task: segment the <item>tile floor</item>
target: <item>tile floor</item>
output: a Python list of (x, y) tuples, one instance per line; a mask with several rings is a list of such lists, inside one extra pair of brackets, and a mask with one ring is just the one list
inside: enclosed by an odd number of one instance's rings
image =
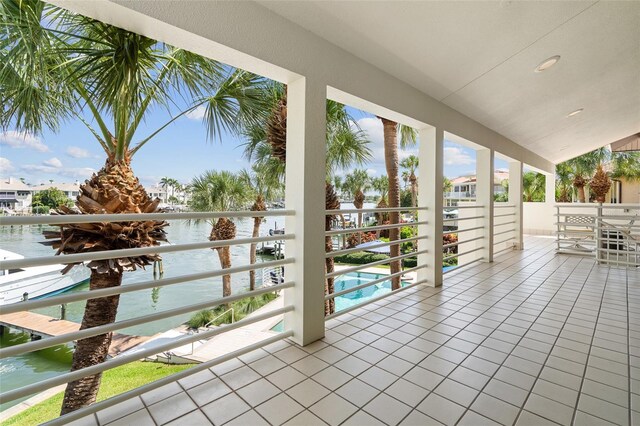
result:
[(443, 288), (415, 288), (327, 322), (326, 338), (302, 349), (284, 340), (75, 422), (79, 424), (137, 425), (328, 425), (522, 425), (573, 424), (577, 425), (640, 424), (640, 271), (597, 266), (591, 259), (554, 254), (552, 239), (528, 236), (525, 251), (506, 253), (491, 264), (480, 264), (447, 276)]

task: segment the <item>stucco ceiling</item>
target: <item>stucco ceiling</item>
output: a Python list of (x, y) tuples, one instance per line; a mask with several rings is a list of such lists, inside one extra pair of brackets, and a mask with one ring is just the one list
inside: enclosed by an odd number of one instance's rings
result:
[[(565, 1), (543, 2), (508, 1), (438, 2), (300, 1), (296, 2), (262, 1), (263, 6), (402, 80), (553, 162), (562, 161), (640, 131), (640, 1)], [(555, 66), (541, 73), (533, 73), (537, 65), (554, 54), (562, 57)], [(571, 118), (566, 115), (580, 107), (585, 111)]]

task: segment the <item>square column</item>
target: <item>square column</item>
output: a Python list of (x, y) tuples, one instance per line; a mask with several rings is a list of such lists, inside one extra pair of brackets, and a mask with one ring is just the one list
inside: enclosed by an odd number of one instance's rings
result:
[(428, 235), (427, 239), (419, 241), (419, 248), (425, 247), (429, 252), (418, 255), (418, 265), (427, 265), (427, 267), (418, 270), (417, 277), (419, 281), (427, 279), (429, 285), (434, 287), (441, 286), (443, 281), (442, 267), (443, 263), (442, 247), (443, 243), (443, 155), (444, 133), (443, 129), (427, 128), (420, 130), (419, 136), (418, 197), (418, 207), (428, 207), (426, 211), (418, 211), (419, 221), (427, 220), (427, 224), (418, 226), (418, 236)]
[(325, 213), (326, 101), (326, 85), (301, 78), (287, 85), (287, 143), (285, 200), (287, 209), (295, 210), (295, 216), (287, 216), (285, 222), (286, 233), (295, 233), (295, 238), (286, 242), (286, 257), (295, 257), (295, 264), (285, 266), (285, 281), (295, 281), (295, 287), (284, 290), (284, 305), (294, 304), (295, 310), (285, 315), (285, 329), (293, 330), (293, 340), (300, 345), (306, 345), (324, 337), (325, 325), (324, 310), (325, 254), (324, 235)]
[(556, 202), (555, 195), (555, 174), (551, 174), (545, 173), (545, 203), (550, 206), (554, 206)]
[(484, 237), (482, 241), (483, 250), (481, 251), (484, 262), (493, 262), (493, 240), (494, 189), (494, 151), (490, 149), (481, 149), (477, 151), (477, 160), (476, 164), (477, 170), (476, 197), (477, 205), (483, 205), (482, 214), (485, 217), (479, 221), (482, 223)]
[(508, 192), (509, 204), (514, 205), (515, 206), (514, 227), (515, 248), (519, 250), (524, 250), (523, 235), (523, 198), (522, 194), (523, 184), (523, 164), (519, 161), (509, 161), (509, 185)]

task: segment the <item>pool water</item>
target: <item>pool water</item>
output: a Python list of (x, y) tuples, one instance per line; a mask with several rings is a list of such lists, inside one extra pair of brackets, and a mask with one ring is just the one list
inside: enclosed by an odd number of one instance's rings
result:
[[(391, 292), (391, 280), (387, 280), (377, 284), (350, 292), (342, 295), (335, 298), (336, 312), (364, 302), (372, 298), (378, 297), (383, 294)], [(336, 277), (334, 284), (334, 292), (340, 292), (384, 277), (386, 274), (380, 274), (364, 272), (352, 272)], [(403, 285), (408, 284), (404, 280)]]

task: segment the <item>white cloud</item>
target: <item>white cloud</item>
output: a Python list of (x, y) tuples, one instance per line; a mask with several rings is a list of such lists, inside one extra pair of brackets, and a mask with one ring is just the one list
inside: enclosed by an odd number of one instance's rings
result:
[(25, 133), (20, 133), (14, 130), (1, 132), (0, 135), (0, 144), (10, 146), (16, 148), (27, 148), (36, 150), (40, 152), (48, 152), (49, 148), (45, 145), (42, 142), (39, 138), (31, 134)]
[(197, 107), (193, 110), (185, 114), (186, 117), (193, 120), (201, 120), (204, 118), (206, 109), (203, 105)]
[(455, 147), (444, 147), (444, 165), (466, 165), (475, 164), (475, 159), (461, 149), (462, 148)]
[(68, 146), (66, 149), (66, 154), (71, 157), (74, 158), (87, 158), (91, 156), (90, 152), (87, 150), (79, 147), (73, 146)]
[(11, 172), (15, 170), (15, 168), (11, 162), (11, 161), (6, 158), (0, 157), (0, 174)]
[(58, 158), (54, 157), (47, 160), (43, 161), (44, 166), (48, 166), (56, 168), (62, 168), (63, 166), (62, 162), (58, 159)]
[(90, 177), (95, 171), (94, 169), (86, 167), (82, 168), (64, 168), (54, 167), (50, 165), (38, 165), (28, 164), (21, 167), (23, 171), (32, 172), (50, 174), (76, 179), (84, 179)]

